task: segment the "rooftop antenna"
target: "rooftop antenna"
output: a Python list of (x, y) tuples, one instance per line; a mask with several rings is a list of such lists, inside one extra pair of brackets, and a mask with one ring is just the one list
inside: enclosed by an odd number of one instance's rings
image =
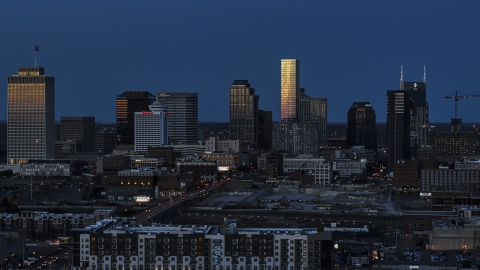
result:
[(400, 85), (400, 89), (404, 88), (403, 87), (403, 81), (404, 83), (403, 78), (403, 65), (401, 65), (401, 70)]
[(426, 67), (424, 63), (424, 76), (423, 81), (426, 85)]
[(39, 51), (39, 46), (35, 45), (34, 49), (35, 47), (35, 68), (37, 66), (36, 63), (36, 56), (38, 49)]

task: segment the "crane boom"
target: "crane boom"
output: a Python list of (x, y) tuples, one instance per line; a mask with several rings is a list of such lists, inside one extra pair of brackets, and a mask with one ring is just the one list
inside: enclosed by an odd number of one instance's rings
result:
[(454, 99), (455, 103), (455, 118), (452, 118), (451, 120), (452, 128), (452, 132), (456, 132), (460, 131), (460, 127), (462, 123), (462, 119), (459, 119), (458, 116), (458, 102), (461, 98), (465, 98), (480, 97), (480, 94), (467, 95), (463, 95), (459, 96), (458, 93), (458, 91), (456, 91), (455, 94), (455, 96), (445, 96), (446, 101), (447, 100), (450, 99)]
[(445, 96), (446, 101), (447, 100), (453, 98), (455, 101), (455, 119), (459, 118), (458, 117), (458, 103), (459, 99), (463, 98), (467, 98), (480, 97), (480, 94), (467, 95), (463, 95), (459, 96), (458, 93), (458, 91), (456, 91), (455, 94), (455, 96)]

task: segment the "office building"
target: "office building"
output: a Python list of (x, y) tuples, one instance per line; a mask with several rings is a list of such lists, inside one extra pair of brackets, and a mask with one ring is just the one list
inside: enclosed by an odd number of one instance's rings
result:
[(270, 152), (272, 149), (272, 136), (273, 128), (272, 115), (272, 111), (268, 111), (260, 110), (258, 112), (258, 149), (262, 150), (265, 152)]
[(206, 151), (220, 151), (237, 153), (240, 152), (241, 146), (240, 140), (222, 140), (217, 137), (209, 137), (209, 139), (205, 141), (205, 147)]
[(55, 156), (55, 143), (56, 139), (55, 130), (55, 84), (54, 77), (45, 75), (43, 67), (19, 67), (17, 75), (8, 76), (8, 97), (7, 152), (8, 164), (19, 164), (28, 162), (29, 159), (53, 159)]
[(185, 144), (198, 144), (198, 93), (175, 93), (172, 92), (168, 93), (157, 93), (157, 100), (162, 102), (168, 109), (168, 143)]
[(117, 127), (117, 145), (134, 145), (134, 126), (135, 112), (149, 111), (149, 107), (155, 100), (155, 96), (145, 91), (127, 91), (117, 96), (116, 105)]
[(416, 155), (417, 151), (421, 145), (426, 145), (428, 142), (428, 117), (429, 105), (426, 99), (426, 71), (424, 66), (424, 76), (423, 81), (413, 82), (405, 82), (403, 78), (403, 66), (401, 72), (400, 86), (400, 90), (404, 90), (409, 91), (410, 97), (415, 104), (416, 105), (412, 108), (411, 119), (411, 124), (410, 128), (412, 139), (412, 154)]
[(377, 148), (376, 118), (375, 112), (370, 102), (354, 102), (348, 112), (347, 119), (347, 148), (351, 148), (354, 146), (364, 146), (365, 149), (372, 149), (376, 152)]
[(152, 147), (164, 145), (168, 143), (168, 113), (166, 108), (161, 101), (154, 101), (152, 105), (150, 105), (150, 111), (135, 112), (135, 152), (142, 152), (146, 153), (148, 151), (148, 147)]
[(293, 59), (282, 59), (281, 62), (281, 120), (288, 119), (297, 119), (297, 104), (299, 100), (299, 60)]
[(311, 155), (301, 155), (296, 157), (283, 159), (283, 172), (286, 173), (300, 172), (305, 175), (310, 175), (314, 176), (314, 180), (312, 184), (324, 186), (330, 184), (333, 178), (333, 174), (332, 163), (328, 161), (323, 158), (318, 158)]
[(217, 152), (205, 152), (203, 155), (204, 160), (207, 161), (212, 162), (216, 162), (218, 171), (229, 171), (238, 169), (241, 165), (241, 156), (239, 153), (225, 152), (215, 151)]
[(474, 140), (475, 133), (470, 131), (449, 132), (437, 131), (431, 131), (428, 138), (429, 144), (433, 147), (435, 154), (436, 158), (442, 161), (449, 161), (461, 159), (465, 157), (469, 157), (474, 155), (474, 149), (475, 145)]
[(285, 151), (290, 154), (317, 154), (319, 147), (318, 123), (303, 123), (296, 121), (286, 121), (284, 122), (278, 122), (273, 124), (273, 150), (278, 150)]
[(316, 98), (305, 95), (305, 89), (301, 87), (300, 91), (298, 104), (298, 120), (303, 123), (318, 123), (318, 142), (319, 146), (327, 146), (327, 98)]
[(116, 134), (114, 133), (106, 133), (105, 131), (101, 131), (95, 134), (95, 152), (103, 153), (108, 154), (112, 153), (115, 148), (116, 144)]
[(387, 93), (387, 127), (388, 149), (388, 161), (387, 168), (389, 172), (392, 172), (394, 163), (400, 160), (410, 159), (411, 149), (410, 127), (411, 113), (414, 103), (410, 97), (410, 91), (406, 90), (389, 90)]
[(258, 140), (258, 134), (257, 130), (258, 126), (258, 104), (259, 96), (255, 94), (255, 89), (250, 87), (250, 84), (248, 80), (235, 80), (230, 88), (230, 120), (229, 124), (230, 128), (230, 140), (240, 140), (244, 143), (248, 143), (257, 144)]
[(83, 152), (93, 152), (95, 149), (95, 117), (60, 117), (60, 141), (76, 141), (81, 142)]

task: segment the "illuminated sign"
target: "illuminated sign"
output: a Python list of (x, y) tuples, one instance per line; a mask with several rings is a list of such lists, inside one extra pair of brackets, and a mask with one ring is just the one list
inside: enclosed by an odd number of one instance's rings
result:
[(219, 166), (218, 169), (218, 171), (229, 171), (229, 167), (227, 166)]
[(420, 196), (431, 196), (431, 193), (420, 193)]
[(142, 112), (142, 115), (151, 115), (154, 113), (152, 112)]
[(181, 182), (181, 187), (185, 187), (186, 186), (185, 182)]
[(140, 196), (135, 196), (134, 199), (136, 203), (150, 202), (150, 196), (138, 195)]

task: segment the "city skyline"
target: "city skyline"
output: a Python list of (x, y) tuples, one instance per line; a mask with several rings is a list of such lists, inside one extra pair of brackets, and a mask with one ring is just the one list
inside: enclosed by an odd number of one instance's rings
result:
[[(75, 3), (66, 4), (52, 1), (39, 4), (21, 5), (11, 2), (2, 3), (0, 24), (15, 22), (12, 26), (0, 28), (0, 35), (13, 38), (0, 46), (4, 54), (0, 72), (5, 77), (15, 72), (17, 67), (34, 65), (34, 45), (39, 46), (36, 64), (45, 67), (57, 81), (56, 121), (62, 116), (93, 116), (100, 122), (115, 121), (115, 96), (125, 91), (172, 92), (199, 92), (199, 121), (228, 122), (228, 88), (233, 80), (246, 79), (256, 88), (256, 94), (260, 96), (259, 107), (272, 112), (274, 121), (280, 120), (280, 59), (300, 59), (302, 77), (300, 87), (306, 88), (312, 96), (329, 98), (328, 122), (347, 122), (345, 114), (354, 101), (369, 101), (377, 111), (377, 122), (386, 123), (385, 91), (398, 88), (400, 65), (404, 66), (404, 81), (422, 81), (424, 64), (429, 82), (429, 121), (448, 123), (454, 114), (454, 101), (443, 99), (457, 90), (464, 94), (480, 93), (474, 79), (480, 70), (478, 65), (480, 38), (473, 34), (480, 21), (475, 12), (480, 6), (478, 2), (421, 2), (405, 1), (401, 3), (368, 2), (356, 3), (297, 3), (279, 2), (275, 12), (270, 12), (271, 6), (266, 3), (242, 2), (243, 9), (235, 9), (229, 3), (209, 4), (191, 3), (184, 5), (177, 3), (130, 3), (119, 1), (112, 5), (105, 3), (95, 3), (95, 8)], [(476, 121), (476, 108), (480, 99), (465, 99), (460, 101), (459, 116), (466, 122)], [(243, 10), (248, 10), (249, 21), (228, 19), (241, 16)], [(0, 121), (7, 121), (6, 109), (0, 112)], [(1, 85), (0, 94), (6, 98), (6, 85)], [(243, 35), (247, 42), (237, 42), (238, 35)], [(21, 7), (22, 13), (10, 12)], [(288, 16), (292, 12), (303, 16)], [(47, 29), (44, 33), (35, 29)]]

